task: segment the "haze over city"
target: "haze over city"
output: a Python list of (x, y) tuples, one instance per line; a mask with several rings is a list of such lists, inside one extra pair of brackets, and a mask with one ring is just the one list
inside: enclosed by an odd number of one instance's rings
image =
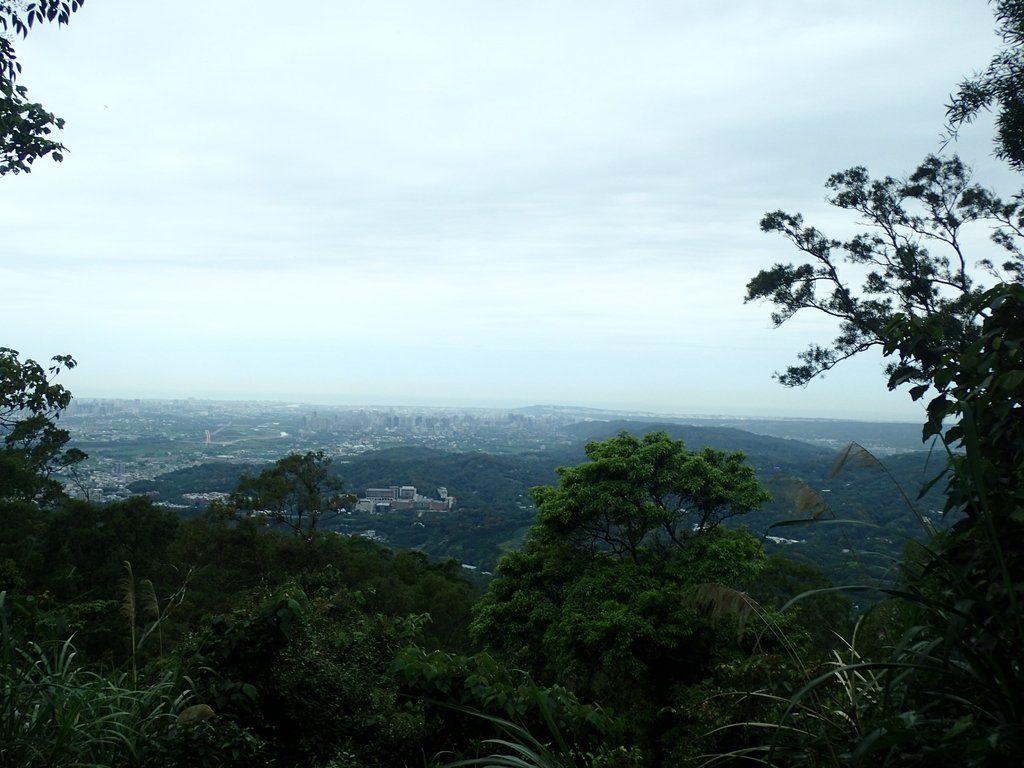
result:
[[(40, 162), (31, 174), (3, 179), (5, 345), (40, 360), (67, 352), (80, 364), (60, 379), (79, 397), (263, 399), (345, 404), (516, 406), (544, 403), (676, 413), (918, 420), (922, 409), (901, 392), (887, 393), (879, 356), (853, 360), (806, 389), (785, 390), (770, 378), (811, 341), (829, 342), (834, 326), (810, 316), (773, 330), (767, 305), (743, 305), (746, 282), (760, 269), (799, 258), (792, 246), (757, 229), (762, 213), (781, 208), (842, 237), (860, 230), (851, 218), (825, 204), (823, 182), (832, 172), (863, 164), (875, 175), (901, 175), (940, 147), (945, 103), (959, 80), (986, 66), (998, 44), (984, 3), (953, 1), (643, 3), (315, 2), (297, 11), (270, 4), (146, 3), (90, 0), (66, 28), (43, 25), (17, 46), (30, 96), (67, 120), (64, 163)], [(991, 156), (989, 124), (970, 126), (953, 148), (975, 169), (977, 180), (1007, 196), (1015, 192), (1008, 174)], [(982, 234), (974, 258), (989, 255)]]

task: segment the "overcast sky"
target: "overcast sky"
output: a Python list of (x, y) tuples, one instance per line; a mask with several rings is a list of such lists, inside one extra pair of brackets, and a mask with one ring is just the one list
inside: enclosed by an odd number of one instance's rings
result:
[[(918, 419), (905, 393), (887, 393), (879, 357), (855, 361), (805, 389), (787, 390), (771, 380), (808, 342), (832, 339), (831, 326), (812, 317), (775, 331), (766, 305), (743, 305), (746, 282), (760, 269), (799, 256), (784, 240), (759, 233), (758, 220), (768, 210), (798, 211), (831, 234), (850, 235), (858, 228), (826, 204), (823, 182), (834, 171), (861, 164), (877, 175), (906, 173), (939, 145), (947, 96), (961, 78), (985, 66), (998, 45), (989, 6), (982, 0), (457, 1), (315, 0), (304, 4), (89, 0), (67, 28), (39, 28), (17, 46), (29, 95), (66, 119), (64, 163), (41, 162), (31, 174), (0, 179), (2, 344), (36, 359), (71, 353), (80, 365), (61, 380), (79, 397), (181, 397), (288, 400), (327, 404), (518, 406), (549, 403), (672, 413)], [(990, 127), (970, 127), (956, 147), (983, 182), (1009, 195), (1016, 180), (991, 159)]]

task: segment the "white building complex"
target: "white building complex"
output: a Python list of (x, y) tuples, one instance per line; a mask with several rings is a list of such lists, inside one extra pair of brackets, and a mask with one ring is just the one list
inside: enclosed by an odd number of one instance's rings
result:
[(364, 497), (359, 500), (356, 509), (360, 511), (379, 513), (391, 511), (444, 511), (452, 509), (455, 503), (455, 498), (448, 495), (447, 489), (443, 487), (436, 488), (436, 496), (432, 497), (419, 494), (415, 486), (407, 485), (403, 486), (390, 486), (386, 488), (367, 488)]

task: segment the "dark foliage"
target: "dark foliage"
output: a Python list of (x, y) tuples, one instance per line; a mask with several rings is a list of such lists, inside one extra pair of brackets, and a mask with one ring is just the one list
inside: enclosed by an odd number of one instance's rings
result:
[(46, 110), (42, 105), (29, 101), (27, 89), (15, 82), (22, 69), (17, 59), (12, 39), (26, 36), (34, 25), (52, 21), (61, 26), (69, 23), (71, 15), (82, 7), (84, 0), (35, 0), (26, 3), (4, 0), (0, 5), (0, 175), (27, 173), (37, 159), (48, 156), (59, 162), (63, 159), (64, 146), (48, 137), (55, 131), (62, 128), (65, 122)]
[[(804, 224), (801, 216), (778, 211), (766, 215), (761, 222), (762, 231), (782, 234), (809, 260), (801, 265), (779, 264), (758, 273), (748, 284), (746, 301), (766, 300), (773, 304), (772, 322), (778, 327), (801, 311), (811, 310), (836, 320), (840, 332), (830, 345), (813, 344), (799, 356), (800, 362), (776, 377), (787, 386), (803, 385), (847, 359), (874, 347), (882, 350), (891, 338), (887, 327), (899, 315), (922, 318), (954, 349), (961, 349), (976, 338), (981, 319), (976, 301), (980, 293), (962, 245), (965, 225), (986, 221), (993, 226), (992, 239), (1007, 252), (1003, 271), (1020, 276), (1023, 264), (1014, 239), (1020, 228), (1021, 201), (1005, 202), (972, 181), (969, 170), (959, 159), (930, 156), (906, 178), (872, 180), (863, 166), (834, 174), (827, 182), (832, 205), (856, 214), (868, 230), (842, 242)], [(901, 382), (927, 382), (932, 373), (925, 358), (904, 360), (889, 367), (889, 374), (898, 374)], [(852, 289), (843, 271), (843, 261), (868, 270), (859, 290)]]
[(17, 351), (0, 347), (0, 436), (4, 440), (0, 449), (0, 501), (19, 501), (49, 503), (63, 496), (62, 486), (51, 476), (56, 470), (72, 468), (87, 457), (81, 450), (65, 447), (70, 438), (69, 432), (58, 425), (60, 416), (70, 403), (72, 396), (67, 389), (53, 381), (63, 368), (74, 368), (76, 363), (70, 356), (55, 356), (47, 369), (32, 359), (22, 361)]
[(1024, 52), (1024, 3), (1019, 0), (996, 0), (992, 3), (995, 11), (997, 34), (1002, 38), (1003, 48), (993, 58), (985, 70), (962, 81), (947, 108), (947, 128), (950, 139), (955, 139), (960, 129), (973, 121), (984, 111), (993, 110), (996, 114), (995, 154), (1016, 170), (1024, 171)]

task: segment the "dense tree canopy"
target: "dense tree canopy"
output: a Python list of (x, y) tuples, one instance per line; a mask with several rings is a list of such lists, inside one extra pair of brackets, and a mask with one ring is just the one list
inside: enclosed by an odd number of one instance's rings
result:
[(728, 518), (754, 510), (770, 499), (755, 477), (753, 468), (745, 464), (743, 454), (706, 448), (696, 453), (687, 451), (682, 441), (672, 440), (665, 432), (655, 432), (640, 438), (624, 433), (605, 441), (592, 441), (584, 447), (589, 461), (559, 471), (559, 487), (541, 486), (531, 491), (538, 508), (538, 534), (569, 542), (575, 549), (637, 562), (653, 559), (670, 559), (693, 538)]
[(523, 550), (506, 555), (488, 592), (475, 608), (472, 629), (477, 640), (509, 666), (524, 669), (540, 681), (565, 685), (587, 699), (629, 714), (633, 742), (658, 763), (677, 747), (661, 745), (667, 726), (657, 713), (679, 701), (683, 687), (709, 677), (715, 660), (737, 648), (736, 625), (714, 618), (703, 608), (698, 595), (708, 583), (731, 588), (751, 582), (765, 561), (760, 544), (744, 531), (728, 531), (719, 522), (755, 509), (768, 498), (740, 454), (706, 449), (693, 453), (661, 431), (639, 438), (625, 433), (586, 445), (587, 462), (558, 470), (560, 485), (532, 489), (539, 513)]
[(947, 508), (963, 510), (971, 520), (988, 512), (1005, 519), (1019, 516), (1018, 510), (1024, 507), (1024, 412), (1021, 401), (1024, 390), (1024, 285), (1002, 283), (979, 296), (976, 301), (977, 313), (984, 318), (975, 340), (962, 348), (950, 347), (939, 330), (922, 319), (904, 315), (897, 318), (890, 328), (889, 350), (903, 361), (921, 362), (933, 371), (932, 379), (910, 391), (916, 399), (932, 392), (924, 436), (940, 435), (950, 452), (951, 478)]
[[(958, 522), (920, 547), (912, 547), (904, 566), (904, 587), (867, 620), (895, 639), (888, 648), (875, 647), (867, 659), (851, 646), (849, 661), (821, 674), (791, 698), (773, 744), (764, 751), (768, 764), (930, 765), (940, 762), (979, 766), (1016, 764), (1024, 744), (1024, 678), (1021, 585), (1024, 581), (1024, 496), (1021, 492), (1024, 457), (1024, 261), (1021, 248), (1024, 226), (1021, 194), (1006, 203), (973, 183), (960, 160), (929, 157), (915, 173), (903, 180), (871, 181), (862, 168), (834, 175), (829, 182), (835, 206), (857, 212), (873, 231), (841, 243), (781, 211), (766, 216), (761, 228), (787, 236), (810, 261), (798, 266), (779, 264), (758, 274), (748, 285), (748, 300), (767, 299), (777, 306), (773, 318), (778, 325), (805, 308), (837, 318), (841, 333), (830, 346), (812, 345), (779, 379), (785, 384), (803, 384), (847, 358), (875, 345), (890, 357), (889, 388), (910, 382), (914, 400), (930, 395), (923, 437), (938, 437), (947, 452), (947, 510)], [(947, 112), (952, 132), (990, 107), (997, 109), (997, 154), (1021, 171), (1024, 163), (1024, 2), (1001, 0), (995, 4), (1000, 33), (1007, 46), (985, 72), (964, 82)], [(969, 254), (961, 228), (974, 222), (987, 222), (1001, 258)], [(859, 292), (851, 290), (840, 270), (842, 260), (868, 272)], [(990, 288), (977, 285), (971, 274), (976, 265), (990, 274)], [(832, 684), (850, 688), (845, 702), (828, 696)], [(824, 730), (801, 732), (802, 724), (817, 720)], [(818, 748), (827, 733), (828, 748)]]
[[(490, 652), (463, 657), (471, 591), (457, 562), (431, 563), (422, 553), (395, 553), (358, 537), (317, 536), (325, 518), (349, 502), (322, 452), (290, 455), (237, 486), (231, 517), (214, 512), (186, 522), (141, 496), (106, 506), (63, 498), (51, 474), (80, 460), (57, 422), (71, 395), (52, 378), (75, 361), (57, 356), (49, 368), (0, 348), (0, 765), (292, 765), (313, 768), (437, 764), (437, 748), (472, 755), (494, 721), (452, 728), (464, 705), (528, 718), (529, 726), (576, 736), (562, 751), (565, 764), (674, 766), (699, 756), (703, 764), (828, 765), (1012, 765), (1024, 750), (1024, 622), (1020, 604), (1024, 570), (1024, 408), (1024, 305), (1021, 198), (1005, 204), (973, 182), (960, 160), (931, 157), (909, 178), (872, 180), (861, 167), (832, 176), (833, 204), (858, 214), (871, 230), (842, 243), (786, 213), (768, 214), (761, 227), (791, 239), (808, 262), (776, 266), (751, 280), (747, 298), (773, 301), (778, 324), (806, 308), (837, 318), (841, 333), (830, 346), (813, 346), (779, 379), (803, 384), (852, 355), (876, 346), (891, 357), (890, 386), (913, 381), (912, 397), (931, 395), (925, 434), (940, 436), (950, 455), (950, 509), (966, 512), (962, 521), (908, 558), (899, 609), (874, 611), (864, 625), (898, 640), (861, 657), (853, 643), (825, 667), (805, 662), (800, 651), (827, 647), (833, 629), (846, 627), (846, 608), (814, 571), (765, 556), (757, 539), (719, 523), (757, 508), (767, 498), (741, 454), (706, 449), (694, 453), (662, 432), (588, 443), (585, 463), (558, 471), (558, 485), (533, 489), (538, 515), (523, 549), (509, 553), (473, 615), (472, 636)], [(1024, 168), (1020, 43), (1024, 38), (1024, 1), (995, 3), (1011, 53), (961, 90), (956, 126), (991, 104), (1000, 106), (1000, 154)], [(26, 101), (10, 41), (0, 37), (0, 173), (27, 171), (35, 159), (61, 150), (46, 136), (60, 121)], [(67, 22), (82, 0), (0, 1), (0, 31), (23, 35), (35, 21)], [(981, 262), (999, 281), (987, 291), (976, 282), (960, 230), (983, 220), (992, 223), (1004, 257)], [(139, 679), (82, 670), (67, 639), (71, 632), (89, 660), (116, 666), (144, 651), (152, 665)], [(137, 616), (135, 584), (149, 583), (155, 612)], [(706, 745), (720, 738), (736, 747), (720, 760), (704, 760)], [(794, 614), (789, 598), (798, 590), (820, 591), (818, 603), (803, 600)], [(841, 272), (844, 259), (865, 276), (858, 292)], [(818, 623), (810, 646), (799, 619)], [(523, 757), (532, 755), (506, 739), (499, 743)], [(746, 730), (738, 721), (739, 707), (750, 707)]]
[[(940, 761), (973, 766), (1007, 765), (1017, 761), (1024, 744), (1024, 665), (1021, 658), (1024, 639), (1020, 586), (1024, 581), (1024, 496), (1021, 492), (1024, 451), (1024, 323), (1024, 285), (1002, 281), (988, 290), (966, 293), (961, 316), (973, 318), (969, 334), (950, 334), (946, 316), (906, 310), (894, 313), (878, 336), (886, 353), (895, 357), (890, 382), (919, 381), (909, 394), (916, 399), (931, 393), (923, 436), (938, 436), (947, 453), (947, 512), (956, 522), (949, 530), (933, 535), (925, 545), (911, 547), (904, 565), (904, 586), (869, 616), (864, 625), (892, 638), (888, 644), (873, 645), (865, 658), (863, 644), (850, 650), (848, 661), (823, 672), (791, 699), (774, 743), (766, 751), (771, 766), (813, 763), (867, 765), (930, 765)], [(807, 722), (808, 712), (825, 730), (798, 735), (792, 724)], [(857, 680), (845, 702), (829, 697), (828, 685), (846, 686)], [(830, 743), (826, 751), (818, 748), (826, 732)]]

